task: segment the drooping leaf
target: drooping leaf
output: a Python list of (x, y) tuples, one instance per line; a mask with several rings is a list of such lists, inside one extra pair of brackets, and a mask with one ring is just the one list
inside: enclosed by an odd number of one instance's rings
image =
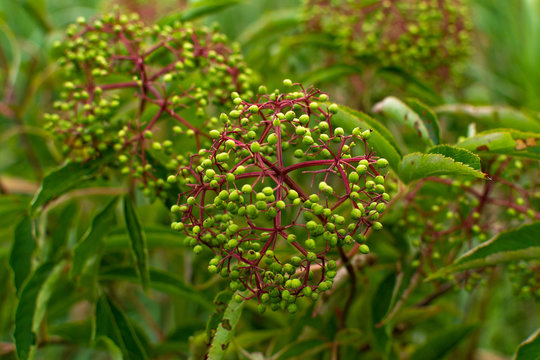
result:
[(441, 269), (427, 278), (427, 280), (436, 278), (460, 271), (470, 269), (496, 265), (509, 262), (513, 262), (521, 260), (540, 259), (540, 242), (539, 238), (540, 230), (540, 221), (535, 223), (524, 225), (518, 228), (509, 230), (502, 232), (490, 240), (479, 245), (461, 256), (450, 265)]
[(480, 157), (468, 150), (454, 146), (448, 145), (438, 145), (429, 149), (427, 153), (432, 153), (441, 154), (445, 156), (453, 159), (458, 162), (465, 164), (476, 170), (481, 170), (481, 164)]
[(32, 231), (32, 223), (29, 216), (25, 216), (19, 223), (15, 229), (11, 252), (9, 262), (14, 274), (14, 282), (17, 293), (20, 293), (22, 286), (24, 282), (30, 274), (32, 269), (32, 254), (36, 246), (36, 243)]
[(540, 133), (529, 132), (525, 132), (513, 129), (493, 129), (477, 134), (476, 136), (466, 139), (462, 143), (469, 147), (476, 146), (476, 150), (480, 152), (486, 152), (498, 154), (504, 154), (512, 156), (524, 157), (534, 159), (540, 159)]
[(224, 358), (228, 346), (233, 337), (234, 331), (240, 319), (245, 301), (236, 301), (233, 297), (227, 306), (224, 312), (223, 317), (217, 328), (210, 344), (208, 355), (208, 360), (220, 360)]
[(138, 274), (140, 278), (142, 287), (147, 291), (149, 287), (148, 253), (145, 235), (141, 227), (139, 219), (136, 213), (130, 198), (126, 195), (124, 198), (124, 215), (126, 224), (131, 241), (131, 246), (135, 264)]
[(410, 360), (443, 360), (450, 352), (454, 348), (471, 333), (471, 332), (476, 326), (463, 324), (458, 324), (447, 328), (429, 337), (423, 345), (422, 345), (411, 355)]
[(474, 106), (466, 104), (453, 104), (451, 105), (446, 105), (435, 108), (435, 111), (440, 114), (447, 114), (464, 117), (468, 119), (480, 122), (492, 128), (511, 128), (524, 131), (529, 131), (540, 132), (540, 123), (532, 117), (521, 111), (509, 107), (499, 106)]
[(339, 104), (339, 111), (331, 118), (334, 125), (344, 128), (346, 132), (351, 133), (354, 128), (359, 127), (365, 130), (368, 129), (372, 129), (373, 131), (368, 141), (370, 145), (374, 148), (378, 156), (386, 158), (393, 169), (396, 170), (401, 159), (401, 153), (398, 146), (390, 132), (379, 122), (365, 114), (349, 108)]
[(112, 157), (111, 152), (98, 158), (83, 163), (75, 162), (71, 162), (53, 171), (44, 177), (42, 184), (31, 204), (31, 214), (33, 214), (41, 207), (45, 205), (52, 200), (79, 186), (85, 181), (92, 178), (98, 173), (98, 169)]
[(103, 247), (103, 237), (109, 232), (114, 216), (114, 210), (119, 198), (117, 196), (95, 216), (90, 227), (76, 246), (73, 251), (73, 261), (70, 273), (71, 277), (73, 278), (81, 274), (88, 260), (94, 255), (100, 252)]
[(390, 120), (406, 125), (416, 133), (420, 139), (422, 139), (427, 145), (433, 145), (434, 143), (422, 118), (405, 103), (395, 97), (389, 96), (384, 99), (380, 102), (374, 105), (373, 112), (381, 115)]
[(330, 346), (321, 339), (313, 338), (310, 339), (298, 340), (287, 345), (275, 360), (284, 360), (286, 359), (310, 356), (327, 348)]
[(39, 266), (30, 277), (22, 289), (15, 315), (15, 329), (13, 334), (15, 341), (17, 357), (21, 360), (25, 360), (30, 358), (37, 340), (37, 336), (36, 331), (40, 324), (44, 314), (46, 305), (48, 301), (53, 286), (65, 264), (64, 262), (57, 264), (50, 262), (46, 262)]
[[(191, 286), (173, 274), (156, 269), (149, 269), (150, 281), (150, 287), (159, 291), (189, 299), (203, 306), (208, 309), (212, 309), (213, 305)], [(108, 269), (100, 273), (99, 276), (100, 280), (117, 280), (128, 281), (134, 283), (140, 283), (140, 279), (136, 270), (132, 267), (118, 267), (116, 268)]]
[(106, 296), (101, 296), (96, 305), (96, 319), (95, 338), (97, 340), (103, 337), (111, 339), (120, 350), (125, 359), (148, 359), (147, 351), (142, 344), (125, 313)]
[(423, 154), (418, 152), (405, 155), (399, 166), (398, 175), (406, 183), (426, 177), (443, 175), (464, 176), (473, 176), (477, 178), (486, 178), (486, 175), (470, 166), (457, 161), (450, 157), (445, 156), (441, 154), (432, 154), (434, 153)]
[(475, 152), (488, 152), (505, 154), (510, 152), (516, 147), (516, 142), (508, 132), (498, 132), (496, 133), (488, 133), (486, 134), (482, 133), (465, 139), (456, 144), (459, 147)]
[(540, 328), (528, 338), (518, 346), (514, 355), (513, 360), (540, 360)]
[(70, 228), (77, 217), (78, 207), (76, 202), (71, 202), (63, 208), (60, 214), (57, 222), (57, 226), (51, 227), (51, 237), (48, 243), (47, 255), (46, 256), (47, 260), (55, 261), (54, 259), (62, 255), (62, 248), (67, 244)]
[(432, 109), (417, 99), (407, 99), (407, 103), (412, 110), (419, 115), (423, 122), (428, 132), (430, 138), (434, 144), (440, 144), (440, 129), (439, 122), (437, 116)]
[(396, 280), (396, 273), (391, 273), (384, 278), (379, 284), (371, 302), (371, 325), (374, 337), (375, 343), (378, 347), (380, 351), (385, 351), (388, 340), (387, 327), (378, 325), (388, 311), (392, 302)]

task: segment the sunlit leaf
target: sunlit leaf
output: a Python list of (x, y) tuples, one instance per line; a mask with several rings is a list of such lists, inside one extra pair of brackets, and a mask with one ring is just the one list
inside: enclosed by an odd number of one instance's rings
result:
[(480, 157), (468, 150), (454, 146), (446, 145), (438, 145), (429, 149), (428, 153), (440, 154), (453, 159), (458, 162), (465, 164), (476, 170), (481, 170), (481, 164)]

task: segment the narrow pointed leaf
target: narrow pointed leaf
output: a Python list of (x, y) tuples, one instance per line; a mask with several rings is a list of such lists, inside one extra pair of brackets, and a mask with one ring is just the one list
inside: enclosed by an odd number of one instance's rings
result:
[[(170, 273), (155, 269), (149, 269), (150, 279), (150, 287), (156, 290), (188, 299), (201, 305), (208, 309), (212, 309), (213, 305), (189, 284), (187, 284), (182, 280), (176, 276)], [(119, 280), (137, 283), (141, 282), (137, 272), (133, 267), (119, 267), (115, 268), (109, 269), (99, 274), (99, 278), (103, 281), (108, 280)]]
[(461, 162), (457, 161), (450, 157), (445, 156), (441, 154), (434, 154), (432, 153), (424, 154), (416, 152), (404, 156), (400, 164), (398, 173), (400, 178), (406, 183), (426, 177), (433, 176), (447, 175), (458, 176), (471, 176), (484, 179), (486, 175), (470, 166)]
[(475, 327), (471, 325), (458, 324), (447, 328), (429, 337), (423, 345), (422, 345), (411, 355), (410, 360), (442, 360), (463, 340), (468, 336)]
[(36, 243), (32, 231), (32, 224), (29, 216), (25, 216), (19, 223), (15, 229), (13, 242), (9, 262), (14, 274), (14, 282), (17, 293), (20, 293), (22, 286), (24, 282), (31, 272), (32, 262), (32, 254), (36, 246)]
[(99, 339), (103, 337), (111, 339), (115, 345), (119, 348), (125, 359), (147, 359), (148, 355), (125, 313), (118, 307), (106, 296), (101, 296), (96, 305), (96, 321), (95, 338)]
[(540, 360), (540, 329), (539, 329), (534, 333), (527, 339), (519, 345), (514, 355), (513, 360)]
[(477, 268), (522, 260), (540, 259), (540, 222), (535, 222), (518, 228), (502, 232), (490, 240), (483, 243), (461, 256), (452, 264), (443, 268), (431, 275), (428, 279), (432, 279), (447, 275), (456, 272), (474, 268)]
[(73, 262), (70, 274), (72, 278), (80, 275), (89, 259), (100, 252), (103, 247), (103, 238), (109, 231), (113, 221), (115, 207), (119, 199), (116, 197), (102, 210), (94, 218), (90, 227), (76, 246), (73, 251)]
[(131, 242), (131, 246), (135, 264), (143, 289), (148, 290), (150, 282), (148, 264), (148, 253), (145, 235), (140, 224), (140, 222), (132, 203), (127, 194), (124, 198), (124, 212), (125, 220)]

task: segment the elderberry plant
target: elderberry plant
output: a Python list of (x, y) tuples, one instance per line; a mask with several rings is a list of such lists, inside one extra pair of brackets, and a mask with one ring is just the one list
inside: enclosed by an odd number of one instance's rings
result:
[[(208, 247), (214, 254), (207, 269), (229, 279), (232, 290), (247, 290), (245, 299), (257, 298), (262, 313), (268, 305), (274, 310), (287, 308), (291, 313), (296, 311), (296, 298), (305, 296), (316, 300), (321, 293), (331, 288), (336, 274), (336, 262), (333, 258), (339, 253), (344, 254), (342, 249), (358, 243), (360, 252), (367, 253), (366, 234), (370, 228), (380, 230), (383, 226), (378, 220), (389, 199), (384, 185), (388, 161), (377, 156), (367, 142), (372, 130), (355, 128), (351, 135), (333, 124), (332, 117), (338, 110), (337, 104), (328, 104), (328, 96), (319, 90), (302, 86), (285, 79), (286, 92), (275, 91), (268, 94), (263, 85), (254, 99), (245, 100), (233, 93), (236, 107), (227, 114), (221, 114), (222, 130), (211, 130), (213, 144), (192, 157), (188, 166), (181, 167), (175, 177), (191, 189), (180, 196), (178, 204), (171, 209), (178, 219), (171, 227), (186, 234), (185, 242), (197, 253)], [(314, 270), (321, 268), (321, 272), (316, 275)]]
[(420, 1), (400, 0), (386, 0), (369, 2), (345, 0), (306, 0), (304, 6), (304, 13), (307, 29), (312, 32), (323, 33), (331, 37), (343, 54), (352, 55), (358, 58), (371, 58), (381, 66), (403, 68), (425, 78), (429, 77), (433, 82), (440, 79), (450, 79), (457, 75), (469, 53), (470, 45), (469, 35), (471, 27), (466, 0), (424, 0)]
[(57, 113), (46, 115), (47, 127), (63, 145), (63, 151), (76, 161), (85, 161), (100, 156), (112, 148), (116, 153), (117, 163), (122, 173), (139, 179), (148, 196), (167, 185), (155, 172), (156, 161), (152, 161), (149, 151), (179, 156), (169, 161), (168, 166), (173, 169), (185, 156), (185, 147), (174, 145), (177, 139), (189, 142), (194, 137), (196, 149), (209, 137), (208, 132), (217, 122), (217, 118), (210, 118), (213, 108), (231, 104), (228, 95), (231, 91), (248, 92), (250, 70), (245, 65), (237, 46), (228, 47), (226, 36), (218, 32), (217, 28), (195, 27), (191, 24), (176, 22), (172, 25), (148, 26), (141, 22), (137, 14), (127, 15), (115, 12), (89, 22), (82, 18), (68, 28), (66, 42), (56, 44), (62, 54), (59, 60), (66, 79), (61, 94), (62, 100), (54, 103)]

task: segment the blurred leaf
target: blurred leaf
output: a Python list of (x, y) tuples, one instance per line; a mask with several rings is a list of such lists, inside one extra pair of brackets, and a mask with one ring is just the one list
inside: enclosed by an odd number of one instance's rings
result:
[(323, 83), (327, 81), (336, 81), (336, 79), (353, 74), (357, 73), (361, 70), (357, 67), (346, 64), (336, 63), (338, 64), (331, 64), (322, 68), (318, 68), (305, 74), (301, 78), (301, 82), (308, 85), (311, 84), (319, 84)]
[[(186, 248), (181, 240), (178, 233), (171, 229), (170, 226), (154, 225), (143, 226), (143, 231), (146, 235), (147, 247), (150, 248), (161, 247), (171, 249), (184, 249)], [(113, 228), (104, 240), (105, 249), (108, 250), (124, 249), (130, 247), (130, 239), (126, 229), (123, 227), (121, 228)]]
[(453, 146), (447, 145), (438, 145), (429, 149), (428, 153), (440, 154), (453, 159), (466, 165), (467, 165), (476, 170), (481, 170), (481, 164), (480, 157), (468, 150), (461, 148)]
[(90, 227), (76, 246), (73, 251), (73, 257), (72, 266), (70, 273), (71, 279), (81, 274), (88, 260), (95, 254), (99, 253), (103, 246), (103, 238), (109, 231), (113, 221), (115, 207), (118, 201), (118, 197), (116, 197), (95, 216)]
[(96, 305), (96, 321), (95, 338), (98, 339), (104, 337), (111, 339), (120, 350), (123, 355), (124, 359), (147, 359), (148, 355), (125, 313), (118, 307), (106, 296), (101, 296)]
[(224, 358), (228, 346), (233, 337), (234, 330), (240, 319), (245, 301), (238, 302), (233, 297), (227, 306), (224, 312), (223, 317), (215, 332), (215, 333), (209, 346), (208, 360), (220, 360)]
[(46, 258), (48, 260), (54, 261), (54, 259), (63, 256), (63, 248), (66, 244), (68, 239), (70, 228), (75, 220), (77, 220), (78, 214), (78, 206), (76, 202), (70, 202), (64, 207), (59, 215), (59, 219), (55, 223), (56, 226), (51, 226), (50, 232), (51, 232), (50, 240), (48, 242), (48, 246)]
[(439, 270), (428, 277), (428, 280), (439, 278), (452, 273), (469, 269), (496, 265), (503, 263), (532, 259), (540, 259), (540, 244), (539, 240), (540, 228), (540, 222), (535, 222), (515, 229), (504, 231), (490, 240), (482, 243), (461, 256), (450, 265)]
[(301, 14), (298, 10), (298, 8), (291, 8), (287, 9), (279, 9), (264, 13), (264, 16), (260, 17), (257, 21), (248, 26), (238, 38), (239, 42), (244, 45), (247, 45), (259, 42), (266, 37), (273, 37), (286, 30), (297, 27), (301, 21)]
[(406, 183), (426, 177), (433, 176), (447, 175), (458, 176), (473, 176), (477, 178), (485, 179), (486, 175), (470, 166), (443, 155), (430, 153), (426, 154), (418, 153), (412, 153), (404, 156), (400, 164), (398, 173), (401, 180)]
[(49, 297), (53, 286), (65, 264), (64, 262), (57, 264), (50, 262), (46, 262), (39, 266), (31, 276), (22, 289), (15, 315), (15, 328), (13, 336), (15, 341), (17, 355), (19, 359), (24, 360), (32, 358), (33, 348), (37, 341), (37, 331), (42, 320)]
[(459, 143), (458, 146), (471, 149), (472, 151), (485, 152), (530, 158), (533, 159), (540, 159), (540, 133), (524, 132), (513, 129), (492, 129), (478, 134), (474, 137), (468, 138)]
[(45, 205), (52, 200), (79, 186), (83, 182), (95, 176), (98, 172), (99, 167), (108, 162), (112, 156), (112, 152), (103, 156), (84, 163), (71, 162), (51, 172), (44, 178), (41, 186), (31, 204), (31, 213), (32, 215), (41, 207)]
[(428, 145), (433, 145), (434, 143), (422, 119), (419, 115), (403, 102), (395, 97), (389, 96), (384, 99), (380, 102), (374, 105), (373, 112), (377, 113), (390, 120), (406, 125), (411, 129)]
[(411, 355), (410, 360), (441, 360), (465, 338), (466, 338), (475, 327), (471, 325), (458, 324), (447, 328), (429, 337), (423, 345), (422, 345)]
[(124, 198), (124, 213), (126, 225), (131, 241), (131, 246), (135, 264), (138, 274), (141, 280), (141, 284), (144, 290), (147, 291), (149, 287), (149, 283), (148, 254), (145, 235), (140, 225), (140, 222), (128, 194)]
[(311, 339), (299, 340), (288, 344), (280, 354), (274, 359), (281, 360), (293, 358), (304, 359), (309, 355), (312, 355), (323, 350), (329, 346), (324, 340), (320, 339)]
[(114, 360), (125, 360), (125, 358), (122, 353), (121, 349), (117, 346), (113, 340), (106, 336), (99, 336), (96, 340), (96, 344), (103, 343), (108, 350), (108, 355), (110, 355), (111, 359)]
[(344, 128), (346, 132), (351, 133), (355, 127), (359, 127), (363, 129), (374, 129), (369, 139), (369, 145), (373, 147), (377, 153), (378, 156), (386, 158), (393, 169), (396, 170), (401, 159), (401, 153), (397, 144), (389, 131), (381, 123), (365, 114), (342, 105), (340, 105), (339, 110), (332, 118), (333, 124)]
[(474, 106), (466, 104), (455, 104), (451, 105), (443, 105), (434, 109), (439, 114), (444, 114), (465, 117), (470, 121), (477, 121), (486, 125), (492, 128), (511, 128), (524, 131), (535, 131), (540, 132), (540, 122), (523, 112), (509, 107), (497, 106)]
[(434, 144), (440, 144), (440, 131), (439, 122), (437, 116), (431, 108), (421, 102), (417, 99), (409, 98), (411, 99), (407, 99), (407, 103), (412, 110), (419, 115), (423, 122), (429, 134), (430, 138)]
[[(155, 269), (149, 269), (150, 281), (150, 287), (157, 290), (191, 300), (199, 304), (208, 309), (213, 309), (213, 305), (191, 286), (176, 276), (170, 273)], [(140, 283), (140, 279), (136, 270), (132, 267), (120, 267), (116, 268), (108, 269), (98, 275), (101, 280), (117, 280), (128, 281), (134, 283)]]
[(275, 338), (283, 334), (283, 329), (266, 329), (262, 330), (259, 330), (244, 332), (235, 337), (234, 343), (240, 347), (245, 348), (261, 342), (273, 338)]
[(173, 14), (165, 17), (158, 22), (159, 25), (172, 25), (175, 21), (179, 21), (183, 22), (188, 21), (192, 21), (198, 18), (215, 13), (223, 10), (231, 6), (238, 4), (242, 2), (242, 0), (200, 0), (191, 4), (186, 10), (182, 12), (177, 14)]
[(32, 223), (29, 216), (25, 216), (18, 224), (15, 230), (9, 262), (14, 274), (14, 282), (17, 293), (20, 293), (22, 286), (24, 282), (32, 271), (32, 254), (36, 246), (36, 243), (32, 231)]
[(540, 360), (540, 329), (539, 329), (534, 333), (527, 339), (518, 346), (514, 355), (513, 360)]
[(426, 83), (411, 73), (404, 70), (400, 68), (394, 67), (383, 67), (378, 69), (377, 70), (377, 75), (388, 77), (398, 77), (406, 84), (408, 89), (414, 91), (415, 97), (421, 97), (422, 100), (429, 103), (430, 105), (435, 104), (441, 104), (444, 100), (441, 95)]
[(57, 325), (52, 326), (48, 329), (49, 334), (61, 337), (62, 339), (67, 340), (72, 343), (84, 346), (89, 346), (92, 334), (92, 320), (89, 318), (84, 320), (72, 322), (64, 322)]
[(379, 324), (387, 313), (394, 297), (394, 289), (396, 281), (396, 273), (391, 273), (384, 278), (379, 284), (376, 291), (371, 300), (371, 312), (372, 320), (371, 327), (373, 332), (375, 343), (381, 351), (385, 351), (387, 346), (388, 338), (387, 330), (386, 326), (380, 326)]

